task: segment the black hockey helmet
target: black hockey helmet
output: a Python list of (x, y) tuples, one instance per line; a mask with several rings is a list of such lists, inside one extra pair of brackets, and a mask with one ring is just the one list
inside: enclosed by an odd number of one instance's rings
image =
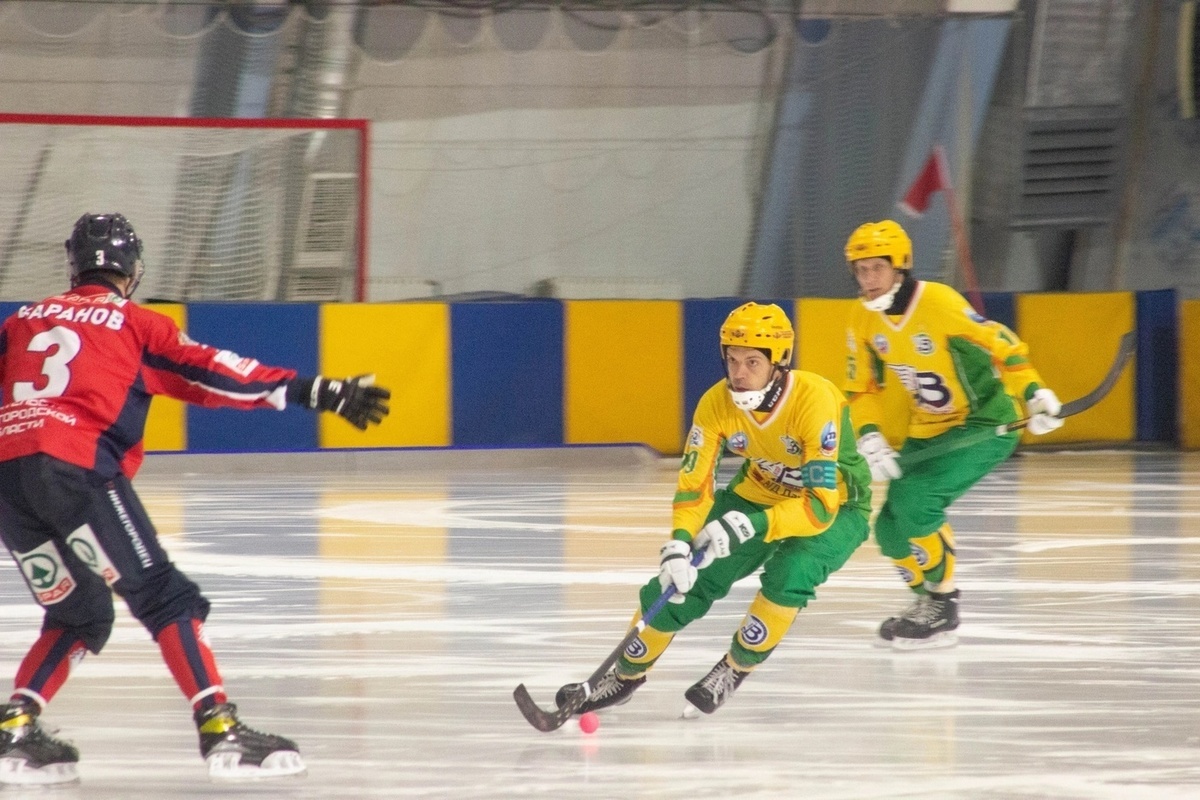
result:
[(132, 279), (126, 294), (131, 297), (145, 271), (141, 260), (142, 248), (141, 241), (126, 218), (120, 214), (85, 214), (77, 220), (69, 239), (65, 243), (72, 287), (78, 285), (85, 274), (94, 271), (111, 271)]

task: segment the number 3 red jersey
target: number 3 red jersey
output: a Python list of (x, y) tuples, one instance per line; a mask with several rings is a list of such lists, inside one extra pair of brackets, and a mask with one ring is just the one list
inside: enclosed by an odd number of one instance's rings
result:
[(87, 282), (65, 293), (21, 308), (6, 320), (0, 333), (0, 386), (5, 404), (0, 408), (0, 462), (40, 452), (108, 476), (121, 472), (132, 479), (144, 458), (142, 439), (151, 396), (159, 393), (202, 406), (285, 408), (285, 385), (296, 375), (293, 370), (260, 365), (258, 361), (191, 341), (171, 319), (121, 297), (107, 283)]

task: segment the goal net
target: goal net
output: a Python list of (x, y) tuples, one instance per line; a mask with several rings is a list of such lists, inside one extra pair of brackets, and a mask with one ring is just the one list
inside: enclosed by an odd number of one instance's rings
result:
[(118, 212), (126, 215), (142, 239), (146, 274), (137, 297), (142, 300), (188, 301), (361, 300), (365, 277), (366, 120), (278, 119), (274, 120), (0, 115), (0, 300), (34, 300), (60, 291), (68, 284), (64, 243), (76, 219), (84, 213)]

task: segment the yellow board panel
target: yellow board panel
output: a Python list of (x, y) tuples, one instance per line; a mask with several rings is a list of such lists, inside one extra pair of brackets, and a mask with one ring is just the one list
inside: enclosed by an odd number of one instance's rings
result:
[(323, 375), (339, 378), (374, 372), (378, 384), (391, 389), (390, 414), (380, 425), (362, 432), (334, 414), (322, 414), (318, 438), (321, 447), (334, 448), (446, 446), (451, 443), (451, 417), (452, 413), (449, 306), (441, 303), (396, 303), (392, 304), (327, 304), (320, 309), (320, 368)]
[[(797, 368), (816, 373), (825, 377), (841, 388), (846, 375), (848, 329), (847, 320), (850, 310), (858, 299), (803, 299), (796, 303), (795, 323), (797, 334)], [(909, 416), (909, 397), (898, 380), (888, 380), (883, 395), (884, 412), (887, 417), (881, 431), (896, 448), (904, 442)]]
[[(144, 442), (146, 451), (181, 451), (186, 449), (186, 404), (173, 398), (162, 396), (153, 396), (146, 422)], [(150, 304), (145, 306), (150, 310), (171, 318), (182, 330), (186, 330), (186, 306), (181, 304)]]
[(1200, 339), (1200, 300), (1185, 300), (1180, 305), (1179, 334), (1179, 425), (1181, 445), (1186, 448), (1200, 448), (1200, 351), (1194, 346)]
[(675, 301), (581, 301), (565, 302), (564, 347), (564, 415), (565, 441), (569, 444), (641, 442), (669, 455), (682, 451), (682, 304)]
[[(1049, 387), (1065, 402), (1086, 395), (1101, 382), (1116, 355), (1120, 336), (1134, 329), (1136, 315), (1134, 294), (1126, 292), (1109, 293), (1029, 294), (1016, 296), (1019, 335), (1029, 346), (1031, 360)], [(1088, 441), (1128, 441), (1134, 438), (1136, 421), (1133, 377), (1135, 364), (1132, 359), (1110, 394), (1094, 408), (1070, 418), (1062, 428), (1045, 436), (1023, 435), (1023, 441), (1043, 444)]]

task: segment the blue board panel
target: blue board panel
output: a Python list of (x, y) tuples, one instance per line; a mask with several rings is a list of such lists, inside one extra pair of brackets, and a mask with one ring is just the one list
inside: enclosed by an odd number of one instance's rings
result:
[[(716, 382), (723, 379), (724, 375), (719, 346), (719, 330), (729, 313), (747, 301), (739, 298), (719, 298), (715, 299), (691, 299), (683, 302), (684, 333), (683, 343), (684, 359), (684, 423), (690, 428), (693, 414), (700, 397)], [(791, 318), (791, 303), (781, 304)]]
[[(188, 333), (193, 339), (218, 348), (231, 350), (243, 356), (255, 358), (265, 364), (295, 369), (301, 376), (317, 375), (319, 306), (315, 304), (229, 303), (188, 304)], [(271, 409), (244, 411), (233, 409), (210, 409), (192, 406), (188, 410), (188, 452), (257, 452), (314, 450), (318, 446), (316, 412), (290, 407), (282, 412)]]
[(1010, 292), (981, 292), (985, 310), (985, 315), (988, 319), (999, 322), (1020, 335), (1017, 325), (1014, 294)]
[(1136, 415), (1136, 440), (1141, 441), (1176, 442), (1178, 434), (1178, 325), (1177, 304), (1174, 289), (1136, 292), (1136, 322), (1137, 334), (1135, 391)]
[(454, 446), (502, 447), (523, 446), (558, 446), (563, 444), (564, 307), (558, 300), (531, 300), (510, 302), (460, 303), (451, 304), (451, 355)]

